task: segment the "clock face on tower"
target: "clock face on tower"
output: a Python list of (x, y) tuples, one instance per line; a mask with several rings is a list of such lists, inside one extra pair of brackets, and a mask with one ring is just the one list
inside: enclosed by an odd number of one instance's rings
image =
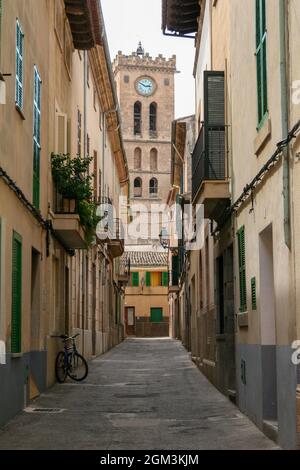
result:
[(153, 80), (151, 78), (147, 77), (140, 77), (136, 82), (136, 89), (139, 94), (143, 96), (150, 96), (154, 93), (155, 89), (155, 85)]

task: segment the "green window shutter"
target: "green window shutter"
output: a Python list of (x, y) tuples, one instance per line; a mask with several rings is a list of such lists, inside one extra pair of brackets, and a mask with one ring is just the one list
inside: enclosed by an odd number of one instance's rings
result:
[(257, 310), (257, 303), (256, 286), (256, 279), (254, 276), (251, 280), (251, 292), (252, 306), (252, 310)]
[(16, 27), (16, 82), (15, 101), (17, 106), (21, 109), (23, 108), (23, 63), (24, 41), (24, 37), (19, 20), (17, 20)]
[(132, 272), (132, 287), (139, 287), (139, 273), (137, 272)]
[(237, 232), (238, 242), (238, 247), (239, 269), (239, 273), (240, 295), (240, 311), (244, 313), (247, 309), (247, 299), (246, 276), (246, 264), (245, 241), (245, 228), (243, 227)]
[(150, 321), (150, 322), (155, 323), (159, 323), (163, 321), (163, 309), (161, 308), (151, 308)]
[(151, 274), (150, 272), (146, 272), (146, 287), (151, 287)]
[(169, 276), (168, 272), (163, 272), (162, 275), (162, 286), (167, 287), (168, 287), (169, 283)]
[(22, 346), (21, 342), (22, 304), (22, 242), (21, 238), (18, 234), (14, 232), (13, 234), (12, 247), (12, 310), (11, 333), (11, 353), (20, 353)]
[(266, 115), (268, 111), (268, 101), (267, 96), (268, 92), (267, 81), (267, 42), (266, 19), (266, 4), (265, 0), (256, 0), (256, 49), (257, 71), (257, 88), (258, 110), (258, 123), (260, 127), (264, 121)]
[(41, 141), (41, 79), (37, 68), (35, 65), (34, 70), (34, 107), (33, 112), (34, 116), (33, 129), (33, 205), (38, 209), (40, 205), (40, 163)]

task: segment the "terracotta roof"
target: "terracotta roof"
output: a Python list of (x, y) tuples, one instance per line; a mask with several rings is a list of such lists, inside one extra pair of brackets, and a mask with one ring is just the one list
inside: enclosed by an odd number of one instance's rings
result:
[(122, 256), (121, 263), (125, 264), (129, 256), (130, 260), (130, 265), (132, 268), (140, 266), (149, 267), (164, 267), (168, 265), (168, 254), (163, 252), (151, 252), (147, 251), (145, 252), (141, 252), (129, 251)]

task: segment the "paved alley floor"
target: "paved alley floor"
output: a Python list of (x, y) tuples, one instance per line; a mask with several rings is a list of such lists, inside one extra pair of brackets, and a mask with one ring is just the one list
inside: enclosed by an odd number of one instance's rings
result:
[(55, 386), (36, 400), (31, 406), (39, 408), (59, 408), (63, 412), (51, 414), (23, 412), (0, 430), (0, 449), (70, 449), (129, 450), (139, 449), (150, 450), (168, 450), (235, 449), (269, 449), (276, 448), (276, 444), (269, 440), (231, 403), (210, 384), (191, 361), (189, 356), (179, 342), (169, 339), (129, 339), (103, 356), (90, 362), (90, 372), (88, 378), (81, 384), (70, 382)]

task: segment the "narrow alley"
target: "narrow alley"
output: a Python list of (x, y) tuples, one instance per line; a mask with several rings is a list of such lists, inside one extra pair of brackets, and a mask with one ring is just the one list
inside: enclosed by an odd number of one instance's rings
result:
[[(179, 341), (168, 339), (128, 339), (120, 345), (90, 363), (90, 373), (86, 381), (80, 384), (69, 382), (62, 385), (56, 385), (31, 404), (29, 409), (22, 412), (0, 431), (0, 449), (41, 449), (45, 450), (64, 449), (70, 450), (89, 449), (100, 450), (164, 449), (168, 450), (235, 449), (277, 449), (276, 445), (265, 437), (229, 400), (216, 390), (198, 370)], [(48, 412), (52, 407), (56, 412)], [(31, 412), (34, 408), (41, 411)]]

